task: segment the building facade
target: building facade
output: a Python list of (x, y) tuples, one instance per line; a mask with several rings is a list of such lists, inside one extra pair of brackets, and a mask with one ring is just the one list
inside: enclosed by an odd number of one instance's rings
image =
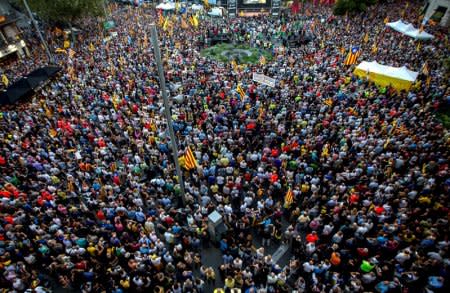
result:
[(0, 60), (13, 54), (15, 54), (20, 58), (30, 54), (29, 53), (26, 44), (22, 37), (22, 34), (20, 30), (17, 25), (18, 18), (16, 13), (9, 5), (6, 1), (0, 0)]
[(448, 27), (450, 24), (450, 0), (428, 0), (425, 7), (425, 14), (424, 21), (432, 20), (439, 23), (442, 26)]

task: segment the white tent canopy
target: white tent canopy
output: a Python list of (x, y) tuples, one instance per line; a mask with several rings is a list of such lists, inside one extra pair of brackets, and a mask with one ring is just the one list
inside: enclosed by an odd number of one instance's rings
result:
[(193, 4), (191, 7), (191, 9), (195, 11), (199, 11), (204, 9), (203, 5), (197, 4)]
[(386, 25), (399, 32), (418, 40), (427, 40), (432, 39), (435, 37), (427, 32), (421, 31), (413, 26), (414, 25), (407, 23), (405, 23), (401, 20), (397, 20), (399, 21), (387, 23)]
[(391, 77), (397, 79), (409, 81), (413, 82), (416, 80), (419, 73), (409, 70), (406, 66), (400, 67), (393, 67), (379, 64), (375, 61), (370, 62), (364, 61), (355, 68), (363, 71), (374, 73), (382, 75)]
[(169, 10), (175, 10), (175, 3), (171, 2), (166, 2), (168, 3), (161, 3), (156, 6), (156, 9)]

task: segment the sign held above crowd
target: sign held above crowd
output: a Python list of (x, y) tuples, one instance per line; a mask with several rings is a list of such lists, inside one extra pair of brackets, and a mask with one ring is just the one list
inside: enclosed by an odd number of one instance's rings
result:
[(253, 73), (253, 81), (266, 85), (273, 88), (275, 87), (276, 81), (275, 79), (267, 76), (263, 74)]

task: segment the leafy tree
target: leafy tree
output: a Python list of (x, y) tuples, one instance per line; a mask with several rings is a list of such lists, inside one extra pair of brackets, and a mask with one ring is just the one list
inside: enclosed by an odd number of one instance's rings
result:
[(350, 13), (355, 12), (362, 12), (366, 11), (367, 7), (376, 3), (377, 3), (377, 0), (338, 0), (335, 5), (334, 8), (334, 14), (338, 15), (342, 15), (348, 12)]
[[(87, 16), (98, 16), (103, 15), (104, 11), (105, 0), (28, 0), (28, 4), (33, 12), (35, 12), (39, 17), (41, 19), (51, 23), (58, 23), (71, 25), (77, 20)], [(12, 0), (14, 5), (24, 8), (23, 0)]]

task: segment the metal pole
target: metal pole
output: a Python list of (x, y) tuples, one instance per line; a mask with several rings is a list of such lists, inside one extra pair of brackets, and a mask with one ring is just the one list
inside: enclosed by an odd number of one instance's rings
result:
[(156, 25), (154, 23), (150, 25), (151, 35), (151, 41), (154, 48), (155, 59), (157, 64), (159, 77), (160, 81), (160, 87), (162, 94), (164, 105), (165, 114), (169, 130), (170, 137), (171, 141), (172, 153), (175, 164), (178, 181), (180, 188), (183, 205), (186, 203), (185, 194), (185, 190), (183, 178), (178, 159), (178, 149), (176, 140), (173, 128), (170, 109), (167, 94), (164, 73), (161, 58), (157, 29)]
[(50, 63), (54, 64), (55, 62), (54, 58), (49, 49), (47, 43), (44, 39), (36, 21), (34, 18), (27, 2), (27, 0), (23, 0), (25, 7), (33, 24), (44, 47)]

